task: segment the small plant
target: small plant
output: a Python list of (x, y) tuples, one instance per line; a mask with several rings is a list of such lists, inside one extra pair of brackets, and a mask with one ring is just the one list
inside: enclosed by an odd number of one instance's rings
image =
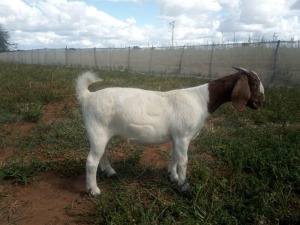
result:
[(0, 180), (10, 180), (12, 183), (25, 185), (29, 183), (39, 171), (43, 171), (47, 170), (50, 166), (49, 163), (47, 163), (34, 159), (28, 161), (25, 159), (23, 159), (19, 161), (12, 161), (7, 163), (3, 165), (1, 165), (0, 176)]
[(18, 105), (19, 107), (19, 111), (22, 116), (22, 118), (24, 121), (31, 122), (38, 122), (43, 116), (43, 105), (37, 102), (33, 103), (22, 103)]

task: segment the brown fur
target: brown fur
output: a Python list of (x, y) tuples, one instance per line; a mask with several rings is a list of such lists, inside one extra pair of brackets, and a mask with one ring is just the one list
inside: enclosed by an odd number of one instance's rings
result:
[(233, 105), (235, 109), (239, 111), (243, 111), (251, 96), (249, 84), (248, 86), (248, 80), (247, 76), (243, 75), (242, 74), (235, 84), (231, 94), (231, 100)]
[(260, 93), (259, 90), (260, 81), (258, 77), (254, 72), (242, 70), (235, 68), (240, 72), (209, 82), (209, 98), (208, 109), (209, 113), (213, 113), (216, 109), (224, 103), (231, 101), (235, 109), (239, 111), (243, 111), (246, 106), (247, 106), (253, 109), (256, 109), (261, 106), (264, 100), (264, 96), (263, 93)]

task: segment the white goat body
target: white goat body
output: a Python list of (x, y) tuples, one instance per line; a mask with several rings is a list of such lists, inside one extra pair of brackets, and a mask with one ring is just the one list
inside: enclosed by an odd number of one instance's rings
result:
[(130, 141), (141, 143), (163, 143), (172, 139), (178, 136), (182, 137), (191, 138), (197, 133), (202, 126), (204, 121), (208, 115), (207, 107), (208, 95), (207, 84), (199, 87), (165, 92), (148, 91), (140, 89), (128, 88), (109, 88), (103, 89), (85, 96), (85, 99), (82, 98), (83, 111), (85, 120), (87, 124), (87, 129), (97, 130), (101, 128), (105, 129), (106, 136), (120, 136)]
[(87, 160), (86, 168), (87, 170), (87, 187), (93, 195), (100, 194), (100, 190), (97, 186), (96, 177), (97, 168), (100, 160), (100, 168), (110, 176), (115, 174), (114, 170), (111, 166), (106, 155), (105, 147), (108, 141), (114, 136), (120, 136), (129, 141), (140, 143), (163, 143), (168, 141), (172, 141), (172, 158), (169, 167), (170, 176), (172, 181), (178, 181), (178, 185), (184, 190), (188, 187), (185, 183), (187, 162), (187, 152), (190, 141), (195, 138), (203, 126), (206, 119), (212, 112), (209, 110), (210, 96), (209, 83), (190, 88), (174, 90), (165, 92), (151, 91), (133, 88), (106, 88), (92, 93), (88, 89), (89, 84), (100, 81), (92, 72), (87, 72), (78, 78), (76, 92), (82, 108), (86, 129), (88, 134), (91, 147)]

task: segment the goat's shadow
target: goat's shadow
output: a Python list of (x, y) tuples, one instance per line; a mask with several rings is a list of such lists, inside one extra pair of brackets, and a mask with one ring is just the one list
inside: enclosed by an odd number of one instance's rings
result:
[[(184, 192), (180, 192), (177, 182), (171, 182), (169, 174), (166, 167), (160, 168), (155, 168), (142, 165), (137, 158), (129, 158), (124, 160), (116, 161), (112, 161), (112, 166), (115, 170), (117, 174), (109, 178), (106, 173), (101, 170), (100, 166), (98, 167), (97, 174), (97, 182), (99, 187), (104, 193), (113, 189), (119, 190), (125, 187), (135, 187), (139, 189), (144, 188), (149, 190), (152, 189), (158, 190), (161, 189), (167, 190), (175, 194), (186, 196), (190, 193), (190, 191)], [(74, 165), (74, 168), (59, 166), (53, 171), (62, 180), (61, 183), (55, 183), (58, 189), (64, 190), (74, 194), (74, 193), (78, 193), (81, 195), (85, 195), (89, 193), (85, 189), (86, 176), (85, 171), (85, 161), (83, 158), (80, 162), (76, 161), (66, 163), (69, 165)]]
[(112, 166), (115, 170), (117, 174), (111, 177), (108, 177), (105, 172), (101, 171), (100, 167), (98, 168), (97, 175), (97, 182), (100, 188), (100, 189), (108, 185), (107, 189), (108, 188), (115, 187), (116, 189), (123, 188), (127, 186), (133, 186), (138, 189), (144, 188), (149, 189), (155, 188), (156, 190), (163, 189), (178, 195), (185, 197), (190, 197), (193, 189), (183, 192), (181, 192), (177, 182), (170, 181), (170, 175), (166, 168), (154, 168), (145, 166), (131, 159), (121, 161), (113, 162)]

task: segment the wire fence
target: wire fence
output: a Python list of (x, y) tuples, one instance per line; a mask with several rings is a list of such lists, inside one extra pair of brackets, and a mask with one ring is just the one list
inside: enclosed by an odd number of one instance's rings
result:
[(50, 65), (74, 67), (82, 67), (133, 72), (137, 72), (149, 74), (170, 75), (186, 75), (197, 76), (207, 78), (214, 78), (226, 75), (232, 72), (231, 66), (240, 66), (257, 72), (261, 76), (265, 83), (272, 83), (285, 85), (300, 84), (300, 41), (276, 41), (271, 42), (244, 43), (192, 46), (168, 47), (156, 47), (142, 48), (138, 47), (118, 48), (101, 48), (79, 49), (70, 48), (60, 49), (44, 49), (4, 52), (0, 53), (0, 62), (12, 63)]

